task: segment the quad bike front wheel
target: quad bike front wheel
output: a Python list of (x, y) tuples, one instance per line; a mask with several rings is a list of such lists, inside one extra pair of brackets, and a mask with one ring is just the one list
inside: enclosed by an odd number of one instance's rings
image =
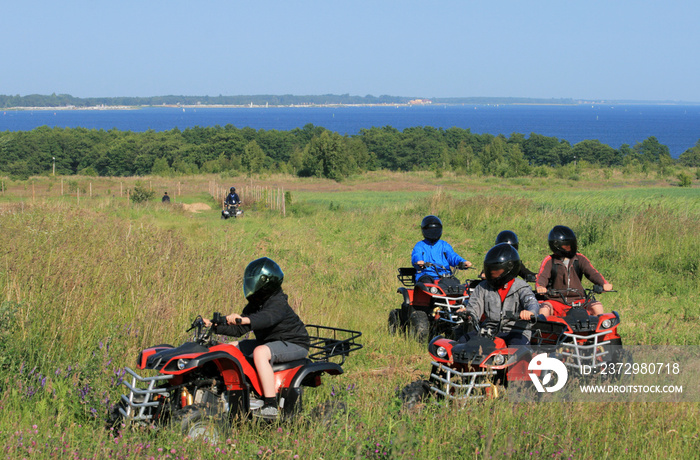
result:
[(221, 417), (213, 416), (204, 405), (193, 404), (185, 407), (173, 413), (172, 422), (176, 427), (179, 425), (182, 434), (196, 440), (204, 440), (212, 444), (220, 442), (223, 437), (223, 422)]
[(430, 325), (427, 314), (422, 311), (414, 311), (409, 318), (409, 331), (411, 336), (415, 338), (418, 342), (425, 343), (429, 339), (430, 329)]
[(407, 410), (412, 410), (419, 406), (430, 394), (430, 387), (429, 382), (423, 380), (419, 380), (411, 383), (402, 389), (399, 396), (403, 404), (403, 408)]
[(388, 328), (390, 335), (394, 335), (403, 329), (401, 324), (400, 315), (400, 309), (394, 309), (389, 313), (388, 322)]

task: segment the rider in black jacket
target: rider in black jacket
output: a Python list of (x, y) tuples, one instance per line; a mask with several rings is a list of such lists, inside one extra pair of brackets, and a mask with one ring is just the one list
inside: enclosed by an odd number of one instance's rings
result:
[(234, 320), (234, 324), (219, 325), (215, 327), (215, 333), (236, 337), (241, 337), (251, 330), (255, 332), (256, 341), (264, 343), (276, 341), (283, 341), (298, 345), (307, 350), (309, 349), (309, 338), (304, 324), (292, 309), (288, 302), (288, 297), (281, 288), (261, 303), (251, 300), (244, 308), (240, 317), (247, 317), (247, 324), (235, 324), (235, 319), (238, 315), (228, 315)]
[[(226, 316), (226, 325), (214, 325), (215, 333), (239, 337), (251, 331), (255, 332), (255, 339), (244, 340), (237, 344), (240, 350), (247, 355), (252, 354), (263, 392), (264, 406), (253, 415), (271, 419), (277, 418), (278, 414), (274, 375), (271, 364), (302, 359), (307, 356), (310, 345), (310, 340), (304, 324), (291, 307), (281, 288), (284, 275), (279, 265), (269, 258), (264, 257), (251, 262), (246, 268), (244, 274), (244, 294), (248, 302), (241, 315), (234, 313)], [(212, 326), (211, 321), (204, 319), (205, 325)]]

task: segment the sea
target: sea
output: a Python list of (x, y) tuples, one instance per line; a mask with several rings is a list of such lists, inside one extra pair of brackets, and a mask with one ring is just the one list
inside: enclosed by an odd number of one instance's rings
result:
[(533, 133), (569, 141), (572, 145), (584, 140), (597, 140), (616, 149), (625, 144), (632, 146), (652, 136), (656, 137), (661, 144), (668, 146), (672, 156), (676, 158), (700, 140), (700, 105), (650, 104), (578, 104), (574, 105), (464, 105), (288, 107), (154, 107), (133, 109), (5, 110), (0, 112), (0, 131), (28, 131), (41, 126), (131, 131), (140, 132), (148, 130), (163, 131), (188, 128), (232, 125), (238, 128), (250, 127), (256, 130), (275, 130), (286, 131), (312, 124), (345, 135), (356, 135), (363, 129), (390, 126), (402, 131), (408, 127), (427, 126), (446, 129), (453, 127), (468, 129), (475, 134), (510, 135), (517, 132), (527, 136)]

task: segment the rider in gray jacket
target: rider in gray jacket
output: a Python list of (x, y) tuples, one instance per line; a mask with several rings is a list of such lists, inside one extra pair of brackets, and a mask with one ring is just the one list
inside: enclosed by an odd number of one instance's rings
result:
[[(483, 315), (484, 319), (479, 327), (491, 336), (495, 335), (504, 339), (507, 345), (525, 345), (529, 343), (531, 332), (526, 329), (527, 320), (538, 313), (539, 305), (530, 286), (524, 281), (517, 277), (521, 266), (519, 254), (512, 246), (506, 243), (500, 243), (492, 248), (485, 256), (484, 265), (486, 280), (479, 284), (469, 298), (465, 306), (457, 311), (467, 313), (473, 322), (480, 322)], [(520, 319), (514, 323), (507, 320), (508, 316)], [(463, 339), (468, 340), (470, 335), (476, 334), (471, 332)]]

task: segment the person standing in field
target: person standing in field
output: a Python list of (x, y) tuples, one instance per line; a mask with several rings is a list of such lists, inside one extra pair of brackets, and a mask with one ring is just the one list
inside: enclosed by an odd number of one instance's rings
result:
[(170, 202), (170, 198), (167, 191), (165, 191), (161, 201), (164, 203), (169, 204)]
[[(536, 280), (536, 292), (545, 296), (546, 300), (541, 304), (539, 313), (548, 316), (552, 315), (565, 316), (571, 306), (583, 305), (585, 299), (582, 279), (583, 275), (595, 284), (602, 286), (604, 291), (612, 291), (612, 286), (593, 266), (587, 257), (577, 251), (577, 237), (571, 228), (561, 225), (557, 225), (549, 232), (548, 241), (552, 254), (548, 256), (542, 261)], [(558, 290), (572, 289), (563, 294), (567, 305), (547, 295), (549, 289)], [(588, 315), (599, 315), (603, 313), (603, 308), (601, 303), (597, 301), (587, 306)]]
[(473, 264), (456, 253), (450, 244), (441, 239), (443, 226), (441, 221), (437, 216), (431, 215), (424, 217), (421, 223), (421, 229), (424, 239), (416, 243), (412, 251), (411, 263), (417, 269), (415, 282), (433, 283), (440, 278), (441, 275), (451, 275), (449, 267), (458, 267), (465, 270)]

